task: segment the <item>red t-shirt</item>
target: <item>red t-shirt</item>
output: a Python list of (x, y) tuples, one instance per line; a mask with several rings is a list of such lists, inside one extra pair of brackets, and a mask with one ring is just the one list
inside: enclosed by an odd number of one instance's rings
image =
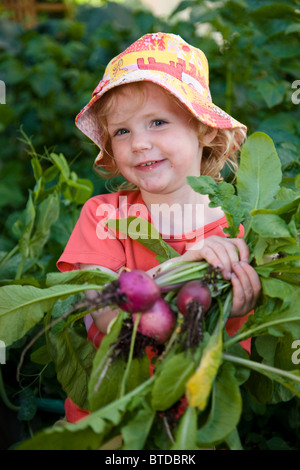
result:
[[(146, 271), (160, 264), (154, 253), (136, 240), (106, 228), (105, 222), (110, 219), (133, 217), (141, 217), (152, 223), (150, 214), (142, 198), (140, 191), (121, 191), (92, 197), (84, 204), (78, 221), (62, 254), (57, 263), (58, 269), (63, 272), (79, 269), (81, 263), (102, 266), (118, 272), (120, 268), (125, 266), (130, 269), (140, 269)], [(226, 216), (199, 229), (172, 236), (161, 234), (162, 239), (181, 255), (185, 252), (187, 248), (197, 241), (210, 236), (215, 235), (222, 237), (227, 235), (222, 231), (227, 225)], [(88, 338), (97, 348), (104, 337), (91, 320), (88, 325)], [(226, 329), (230, 336), (240, 329), (248, 316), (231, 318), (227, 321)], [(241, 343), (246, 350), (250, 352), (250, 339)], [(241, 236), (243, 230), (241, 227)]]
[[(140, 217), (152, 222), (150, 213), (143, 201), (140, 191), (120, 191), (115, 193), (101, 195), (93, 197), (86, 202), (82, 209), (80, 217), (72, 233), (64, 251), (57, 263), (58, 269), (63, 272), (78, 269), (80, 264), (89, 264), (107, 267), (116, 272), (124, 266), (130, 269), (141, 269), (146, 271), (159, 264), (153, 252), (137, 241), (107, 229), (105, 224), (108, 219), (121, 218), (133, 216)], [(201, 239), (214, 235), (225, 237), (223, 230), (227, 225), (226, 217), (224, 217), (196, 230), (172, 236), (161, 234), (162, 239), (166, 242), (181, 255), (185, 252), (188, 247)]]

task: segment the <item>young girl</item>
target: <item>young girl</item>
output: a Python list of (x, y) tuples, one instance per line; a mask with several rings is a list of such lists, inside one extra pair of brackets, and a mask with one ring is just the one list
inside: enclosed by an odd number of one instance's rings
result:
[[(181, 260), (205, 260), (222, 271), (224, 278), (231, 279), (233, 290), (233, 300), (231, 314), (226, 326), (229, 335), (237, 331), (255, 305), (261, 286), (255, 270), (248, 264), (249, 250), (242, 238), (230, 239), (222, 232), (227, 223), (221, 208), (210, 208), (208, 196), (194, 192), (187, 182), (187, 176), (209, 175), (219, 180), (221, 170), (226, 163), (236, 164), (236, 154), (246, 134), (246, 127), (234, 119), (212, 103), (208, 82), (208, 64), (203, 52), (191, 46), (178, 36), (164, 33), (146, 34), (108, 64), (103, 78), (95, 90), (92, 99), (76, 118), (77, 126), (99, 146), (100, 150), (95, 163), (101, 175), (108, 178), (121, 173), (128, 185), (118, 192), (93, 197), (86, 202), (68, 243), (57, 264), (59, 270), (88, 269), (98, 268), (104, 271), (118, 273), (122, 267), (142, 269), (152, 276), (158, 268), (158, 263), (153, 252), (132, 238), (105, 229), (105, 222), (109, 219), (133, 215), (145, 218), (155, 226), (165, 241), (178, 252)], [(119, 310), (105, 307), (85, 319), (89, 338), (97, 348), (110, 322), (117, 314)], [(86, 295), (93, 299), (94, 293), (89, 291)], [(249, 341), (243, 345), (249, 351)]]

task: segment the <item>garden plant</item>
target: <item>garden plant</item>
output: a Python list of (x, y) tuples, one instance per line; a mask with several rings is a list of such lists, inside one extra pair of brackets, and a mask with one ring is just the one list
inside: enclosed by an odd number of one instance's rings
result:
[[(6, 104), (0, 105), (1, 178), (0, 289), (0, 340), (6, 344), (5, 364), (0, 365), (1, 424), (2, 448), (31, 449), (98, 449), (114, 438), (121, 449), (191, 450), (204, 448), (255, 449), (299, 449), (300, 343), (300, 257), (299, 234), (300, 221), (299, 130), (299, 45), (300, 25), (299, 2), (290, 0), (286, 2), (243, 0), (218, 2), (217, 7), (206, 1), (182, 1), (167, 19), (158, 18), (141, 6), (126, 7), (121, 3), (106, 2), (101, 8), (77, 7), (74, 18), (46, 19), (33, 28), (25, 29), (0, 16), (0, 79), (6, 83)], [(248, 139), (242, 149), (237, 179), (232, 183), (229, 172), (218, 185), (210, 177), (188, 178), (193, 189), (209, 196), (212, 205), (222, 206), (228, 220), (228, 236), (236, 237), (240, 222), (244, 225), (252, 263), (261, 278), (262, 293), (254, 313), (234, 337), (228, 337), (224, 328), (231, 302), (231, 285), (205, 263), (179, 264), (173, 269), (162, 271), (155, 279), (154, 296), (149, 305), (132, 310), (122, 297), (119, 315), (97, 352), (87, 340), (83, 317), (104, 303), (117, 302), (106, 293), (122, 279), (96, 271), (58, 273), (55, 264), (67, 241), (85, 201), (94, 194), (108, 191), (116, 181), (105, 182), (91, 170), (97, 150), (79, 135), (72, 119), (88, 99), (90, 90), (97, 84), (107, 60), (144, 33), (161, 30), (176, 33), (205, 51), (210, 58), (211, 93), (224, 109), (248, 125)], [(137, 240), (155, 252), (160, 262), (175, 257), (176, 253), (159, 237), (146, 238), (155, 231), (144, 220), (121, 219), (116, 229), (132, 236), (131, 224), (139, 222), (140, 235)], [(166, 304), (170, 333), (160, 341), (149, 337), (149, 326), (143, 326), (143, 310), (152, 309), (157, 297)], [(180, 291), (197, 278), (209, 292), (209, 302), (185, 309), (180, 302)], [(77, 424), (64, 423), (63, 401), (68, 396), (91, 413)], [(149, 345), (156, 349), (154, 376), (149, 374), (149, 357), (143, 352)], [(99, 289), (98, 304), (91, 304), (84, 297), (86, 289)], [(252, 350), (250, 358), (238, 343), (252, 337)]]

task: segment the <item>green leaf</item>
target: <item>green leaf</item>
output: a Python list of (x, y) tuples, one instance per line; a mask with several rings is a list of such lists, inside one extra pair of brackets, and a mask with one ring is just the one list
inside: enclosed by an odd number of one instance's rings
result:
[(52, 362), (52, 358), (46, 345), (43, 345), (38, 349), (33, 352), (30, 356), (31, 361), (35, 362), (35, 363), (44, 365), (49, 363)]
[(258, 82), (257, 87), (262, 97), (265, 101), (268, 107), (271, 108), (277, 105), (282, 102), (285, 96), (286, 89), (284, 83), (278, 83), (274, 80), (270, 80), (270, 78), (265, 79), (260, 79)]
[[(111, 330), (103, 339), (95, 357), (88, 388), (89, 392), (89, 398), (90, 410), (94, 411), (106, 405), (120, 397), (122, 392), (123, 380), (124, 375), (128, 362), (128, 358), (121, 356), (114, 356), (114, 352), (116, 348), (116, 344), (123, 324), (124, 316), (124, 312), (120, 311), (119, 315), (113, 324)], [(149, 378), (149, 360), (145, 352), (142, 357), (132, 359), (130, 363), (130, 373), (126, 382), (126, 391), (129, 391), (137, 387)]]
[(279, 59), (288, 59), (292, 60), (294, 57), (298, 57), (299, 53), (299, 44), (298, 39), (293, 37), (289, 37), (281, 35), (281, 37), (276, 39), (274, 37), (267, 45), (267, 49), (270, 54), (275, 55)]
[(267, 377), (251, 369), (251, 373), (247, 383), (247, 387), (252, 395), (259, 404), (266, 404), (271, 403), (274, 390), (274, 383)]
[(234, 186), (225, 182), (217, 183), (212, 177), (203, 175), (199, 177), (188, 177), (187, 180), (193, 190), (201, 194), (208, 194), (210, 201), (210, 207), (221, 207), (225, 214), (229, 228), (224, 228), (224, 232), (229, 234), (232, 237), (236, 237), (240, 231), (240, 225), (244, 219), (244, 210), (242, 206), (240, 197), (235, 194)]
[(293, 352), (292, 345), (294, 341), (294, 336), (287, 332), (284, 336), (280, 337), (265, 335), (260, 336), (255, 339), (255, 348), (259, 355), (263, 359), (263, 363), (269, 365), (285, 370), (289, 370), (293, 368), (295, 364), (293, 362), (292, 354)]
[(243, 449), (240, 438), (237, 428), (233, 430), (224, 440), (226, 444), (230, 450), (243, 450)]
[(58, 154), (52, 153), (50, 155), (50, 159), (55, 166), (59, 169), (60, 173), (60, 181), (65, 182), (69, 180), (70, 175), (70, 171), (69, 166), (66, 160), (66, 159), (62, 153)]
[(141, 401), (136, 401), (132, 399), (137, 396), (142, 399), (149, 393), (154, 379), (150, 379), (120, 399), (115, 401), (103, 408), (92, 413), (84, 419), (74, 424), (68, 423), (62, 427), (53, 426), (37, 433), (30, 439), (21, 443), (17, 448), (21, 450), (85, 450), (98, 449), (105, 440), (109, 433), (113, 432), (121, 422), (128, 407), (134, 404), (137, 409), (141, 406)]
[(29, 254), (29, 248), (30, 240), (33, 229), (36, 216), (36, 209), (34, 204), (33, 202), (32, 193), (30, 190), (25, 212), (25, 227), (19, 241), (19, 249), (22, 254), (25, 258), (27, 258)]
[(98, 285), (98, 287), (116, 279), (117, 279), (117, 275), (112, 274), (104, 272), (99, 269), (95, 269), (93, 270), (78, 270), (61, 273), (48, 273), (46, 276), (46, 286), (50, 287), (55, 285), (66, 284), (85, 284), (83, 283)]
[(25, 227), (19, 241), (19, 249), (25, 258), (37, 258), (40, 254), (45, 244), (48, 240), (50, 235), (51, 226), (55, 223), (59, 216), (60, 206), (59, 194), (55, 191), (47, 197), (37, 206), (35, 206), (31, 191), (30, 193), (25, 212)]
[(94, 411), (106, 405), (118, 397), (119, 390), (121, 379), (126, 366), (124, 362), (118, 358), (111, 362), (111, 358), (113, 353), (114, 347), (121, 329), (123, 321), (123, 315), (121, 312), (113, 324), (110, 332), (104, 337), (96, 354), (94, 360), (91, 375), (88, 386), (90, 411)]
[(94, 347), (88, 340), (77, 333), (74, 327), (67, 324), (62, 331), (55, 335), (50, 333), (49, 337), (51, 344), (50, 353), (55, 364), (58, 379), (67, 395), (78, 406), (84, 409), (88, 409), (88, 385), (94, 357), (96, 352)]
[(273, 214), (258, 214), (252, 217), (252, 227), (254, 231), (258, 233), (261, 237), (266, 238), (283, 238), (292, 239), (293, 235), (291, 234), (287, 225), (283, 219), (279, 215)]
[(286, 34), (291, 34), (297, 32), (295, 33), (300, 33), (300, 23), (291, 23), (293, 24), (288, 24), (290, 25), (286, 28), (285, 33)]
[(38, 63), (33, 66), (33, 70), (32, 79), (30, 80), (30, 84), (34, 91), (38, 96), (39, 99), (43, 99), (51, 93), (59, 93), (61, 90), (61, 83), (58, 79), (57, 75), (58, 71), (57, 66), (54, 61), (45, 59), (42, 64)]
[(199, 448), (196, 443), (197, 439), (197, 412), (195, 407), (191, 407), (189, 406), (180, 420), (179, 425), (177, 430), (175, 442), (170, 450), (194, 450)]
[[(223, 356), (225, 360), (231, 361), (234, 363), (242, 365), (251, 369), (258, 372), (268, 378), (272, 381), (275, 381), (287, 388), (290, 392), (300, 398), (300, 370), (284, 370), (251, 360), (247, 360), (235, 357), (228, 354), (224, 354)], [(289, 393), (289, 399), (291, 396)]]
[(300, 201), (300, 196), (299, 191), (296, 192), (289, 188), (281, 187), (278, 192), (274, 201), (266, 208), (256, 209), (251, 211), (252, 216), (259, 214), (270, 214), (285, 215), (291, 213), (295, 213), (299, 207)]
[(244, 206), (250, 211), (254, 209), (265, 208), (273, 202), (274, 198), (278, 192), (282, 176), (281, 169), (281, 164), (274, 145), (272, 139), (265, 134), (260, 132), (256, 132), (250, 136), (242, 148), (240, 166), (237, 175), (237, 186), (238, 194), (243, 202)]
[[(71, 311), (73, 307), (80, 299), (80, 294), (76, 295), (71, 295), (64, 299), (58, 299), (55, 304), (51, 312), (51, 316), (53, 320), (57, 319)], [(58, 323), (58, 326), (54, 326), (53, 328), (59, 330), (60, 332), (61, 327), (64, 325), (67, 320), (62, 320), (62, 323)]]
[(202, 427), (198, 430), (197, 439), (198, 445), (202, 447), (209, 445), (217, 444), (225, 440), (235, 429), (239, 422), (242, 409), (242, 401), (238, 382), (235, 377), (235, 368), (230, 364), (224, 363), (221, 368), (219, 373), (213, 386), (211, 409), (207, 420)]
[[(279, 298), (283, 300), (288, 299), (295, 293), (295, 287), (290, 284), (279, 279), (274, 278), (270, 277), (271, 278), (261, 278), (262, 287), (264, 294), (270, 297), (277, 298)], [(300, 316), (299, 319), (300, 321)]]
[(282, 2), (275, 2), (273, 1), (268, 4), (264, 4), (260, 1), (261, 2), (257, 2), (258, 6), (259, 7), (251, 11), (251, 16), (256, 17), (261, 17), (262, 19), (269, 18), (275, 18), (273, 19), (282, 18), (287, 18), (294, 17), (295, 13), (295, 10), (293, 6), (286, 4)]
[(58, 193), (54, 192), (41, 202), (37, 209), (37, 214), (36, 221), (34, 229), (34, 233), (30, 240), (29, 245), (29, 250), (28, 257), (35, 258), (39, 256), (50, 236), (51, 227), (57, 220), (59, 216), (60, 208), (60, 202)]
[(287, 289), (286, 294), (290, 296), (283, 301), (276, 298), (285, 295), (285, 291), (283, 286), (276, 291), (276, 284), (274, 285), (271, 279), (269, 284), (267, 280), (263, 280), (265, 292), (271, 296), (267, 297), (265, 303), (259, 305), (255, 310), (255, 315), (249, 315), (248, 319), (236, 335), (224, 343), (225, 348), (248, 337), (252, 337), (268, 333), (277, 336), (283, 336), (286, 332), (291, 333), (296, 340), (300, 335), (300, 311), (294, 306), (300, 304), (300, 289), (296, 288), (292, 291)]
[(91, 197), (94, 188), (92, 182), (86, 179), (78, 178), (72, 174), (72, 178), (67, 181), (68, 186), (64, 192), (64, 197), (69, 200), (76, 203), (76, 204), (81, 205), (85, 203), (87, 199)]
[(42, 168), (42, 167), (37, 157), (33, 157), (31, 160), (31, 164), (36, 182), (39, 181), (42, 176), (43, 171)]
[(11, 285), (0, 287), (0, 328), (2, 341), (8, 346), (25, 335), (28, 331), (42, 319), (45, 313), (50, 311), (53, 307), (57, 299), (66, 297), (70, 295), (78, 293), (88, 289), (97, 289), (99, 286), (91, 284), (92, 285), (81, 285), (77, 286), (67, 285), (63, 285), (55, 286), (43, 289), (32, 286)]
[(122, 446), (122, 450), (139, 450), (143, 449), (147, 438), (152, 426), (155, 415), (155, 411), (150, 407), (145, 399), (143, 399), (142, 407), (136, 412), (132, 419), (121, 428), (121, 432), (123, 437), (124, 445)]
[(173, 16), (178, 13), (186, 9), (191, 7), (194, 1), (195, 0), (184, 0), (180, 2), (175, 9), (171, 12), (171, 16)]
[(194, 373), (196, 366), (191, 356), (183, 352), (183, 353), (176, 354), (169, 358), (165, 358), (163, 362), (163, 366), (159, 371), (152, 392), (152, 407), (156, 410), (165, 410), (169, 408), (182, 397), (185, 391), (185, 384), (189, 377)]
[(124, 234), (132, 239), (137, 241), (150, 250), (158, 255), (164, 260), (179, 256), (179, 253), (167, 244), (161, 237), (155, 226), (142, 218), (129, 216), (128, 218), (115, 219), (111, 219), (106, 222), (106, 224), (110, 229), (118, 231)]
[(31, 421), (34, 417), (36, 413), (37, 409), (37, 405), (36, 398), (32, 389), (27, 387), (23, 389), (20, 393), (20, 407), (18, 413), (18, 419), (21, 421)]

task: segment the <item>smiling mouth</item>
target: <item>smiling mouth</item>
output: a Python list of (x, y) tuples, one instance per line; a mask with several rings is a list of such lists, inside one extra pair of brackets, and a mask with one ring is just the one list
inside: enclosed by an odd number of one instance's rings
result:
[(140, 166), (144, 167), (145, 166), (149, 166), (155, 163), (157, 163), (157, 161), (150, 161), (152, 162), (143, 163), (138, 166)]
[(137, 168), (141, 168), (150, 167), (156, 164), (159, 164), (164, 161), (162, 160), (152, 160), (154, 161), (144, 162), (146, 163), (141, 163), (136, 166)]

